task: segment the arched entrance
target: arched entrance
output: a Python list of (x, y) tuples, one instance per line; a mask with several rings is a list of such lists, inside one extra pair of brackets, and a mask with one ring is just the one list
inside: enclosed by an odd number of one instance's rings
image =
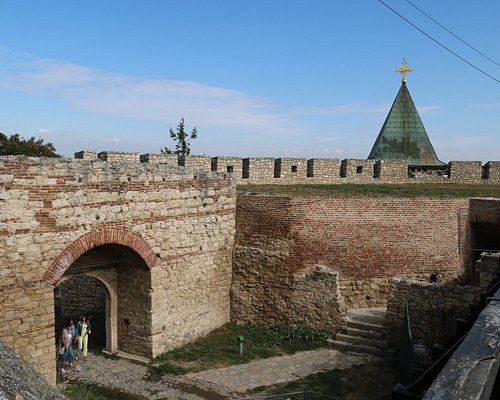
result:
[(91, 344), (91, 348), (99, 351), (103, 349), (112, 352), (118, 349), (113, 348), (111, 339), (112, 333), (108, 326), (112, 319), (110, 313), (110, 296), (109, 291), (103, 283), (98, 279), (86, 274), (68, 274), (63, 277), (58, 286), (54, 289), (55, 301), (55, 332), (56, 338), (58, 338), (66, 320), (73, 320), (75, 324), (83, 313), (88, 317), (92, 325)]
[[(126, 231), (108, 230), (87, 234), (69, 245), (50, 267), (45, 276), (47, 281), (56, 286), (55, 292), (61, 299), (56, 298), (61, 314), (56, 315), (56, 321), (64, 316), (75, 318), (82, 313), (90, 314), (94, 318), (91, 341), (91, 347), (96, 345), (111, 352), (119, 350), (148, 357), (152, 355), (151, 339), (152, 335), (151, 298), (151, 268), (155, 265), (156, 257), (147, 243), (140, 238)], [(99, 333), (102, 337), (97, 339), (93, 333)], [(113, 243), (105, 242), (112, 239)], [(62, 304), (63, 298), (67, 304)]]

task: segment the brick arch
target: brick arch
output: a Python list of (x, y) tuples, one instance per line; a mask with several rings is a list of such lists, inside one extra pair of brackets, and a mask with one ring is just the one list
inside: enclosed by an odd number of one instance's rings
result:
[(62, 251), (62, 252), (51, 264), (44, 276), (44, 280), (50, 285), (55, 286), (62, 277), (65, 272), (77, 258), (87, 251), (95, 247), (108, 244), (119, 244), (130, 248), (141, 256), (150, 270), (156, 265), (157, 258), (154, 252), (148, 243), (141, 238), (128, 231), (119, 229), (102, 229), (87, 233), (74, 241)]

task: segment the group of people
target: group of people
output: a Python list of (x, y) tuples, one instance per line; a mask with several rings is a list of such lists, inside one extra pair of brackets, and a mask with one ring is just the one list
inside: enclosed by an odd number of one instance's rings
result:
[(59, 355), (60, 367), (60, 371), (63, 375), (66, 371), (66, 368), (70, 368), (76, 372), (80, 372), (82, 370), (75, 364), (76, 355), (73, 346), (77, 343), (78, 355), (83, 357), (84, 361), (86, 359), (88, 352), (88, 338), (91, 332), (91, 325), (86, 315), (82, 315), (76, 325), (75, 325), (73, 320), (67, 320), (65, 323), (60, 335)]

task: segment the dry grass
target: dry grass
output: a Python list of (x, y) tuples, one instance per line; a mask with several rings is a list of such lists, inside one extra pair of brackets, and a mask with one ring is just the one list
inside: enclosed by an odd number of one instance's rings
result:
[(409, 184), (403, 185), (375, 184), (371, 185), (355, 184), (318, 185), (306, 184), (301, 185), (241, 185), (237, 187), (238, 194), (278, 195), (292, 197), (317, 196), (340, 197), (358, 197), (363, 196), (388, 197), (392, 196), (403, 197), (428, 197), (453, 198), (486, 197), (500, 198), (500, 185), (484, 184), (471, 185), (457, 184)]

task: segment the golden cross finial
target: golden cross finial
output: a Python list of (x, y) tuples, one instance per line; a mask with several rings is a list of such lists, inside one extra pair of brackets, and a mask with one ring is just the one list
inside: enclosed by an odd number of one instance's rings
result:
[(408, 72), (412, 72), (414, 70), (410, 67), (408, 67), (406, 62), (405, 57), (402, 62), (402, 66), (394, 71), (401, 73), (403, 77), (402, 79), (402, 83), (405, 84), (406, 82), (406, 75)]

